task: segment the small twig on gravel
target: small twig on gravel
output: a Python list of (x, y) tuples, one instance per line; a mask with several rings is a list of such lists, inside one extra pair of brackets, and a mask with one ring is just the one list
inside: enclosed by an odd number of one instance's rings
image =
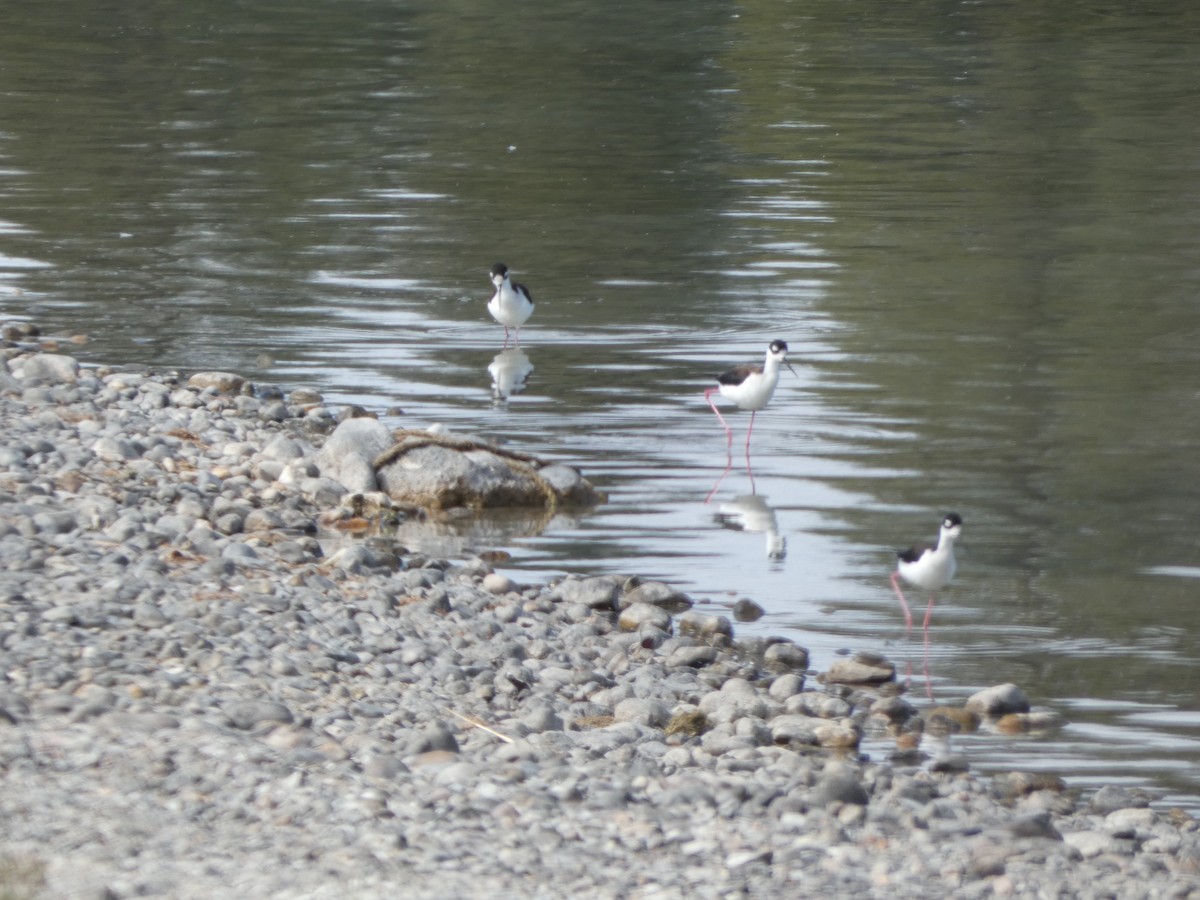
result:
[(513, 743), (515, 740), (471, 718), (461, 714), (453, 710), (448, 710), (451, 714), (473, 726), (481, 729), (506, 743)]

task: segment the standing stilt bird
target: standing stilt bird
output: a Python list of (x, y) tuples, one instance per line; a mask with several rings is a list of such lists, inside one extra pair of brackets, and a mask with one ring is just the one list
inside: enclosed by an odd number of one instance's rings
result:
[(954, 544), (961, 534), (963, 521), (957, 513), (946, 513), (942, 522), (936, 547), (925, 544), (917, 545), (897, 552), (898, 558), (897, 570), (891, 574), (891, 582), (904, 610), (907, 631), (912, 632), (912, 615), (898, 582), (899, 578), (911, 585), (931, 592), (923, 627), (927, 635), (936, 593), (950, 582), (956, 571)]
[(519, 329), (528, 319), (533, 311), (534, 305), (531, 294), (526, 286), (511, 281), (508, 267), (502, 263), (496, 263), (490, 270), (490, 279), (496, 288), (496, 292), (489, 302), (487, 308), (496, 321), (505, 326), (505, 344), (507, 348), (510, 326), (516, 330), (516, 342), (519, 347)]
[(781, 365), (785, 365), (796, 375), (795, 371), (787, 361), (788, 346), (783, 340), (773, 340), (768, 347), (764, 364), (760, 366), (748, 365), (737, 366), (717, 376), (717, 386), (705, 390), (705, 397), (727, 433), (727, 446), (731, 456), (732, 430), (713, 401), (712, 396), (715, 392), (734, 402), (738, 408), (751, 411), (752, 415), (746, 438), (746, 454), (748, 462), (751, 436), (756, 412), (766, 407), (772, 397), (778, 383)]

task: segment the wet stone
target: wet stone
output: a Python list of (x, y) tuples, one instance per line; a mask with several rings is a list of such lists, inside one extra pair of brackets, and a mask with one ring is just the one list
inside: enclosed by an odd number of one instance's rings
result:
[(754, 622), (761, 618), (765, 613), (763, 607), (754, 601), (747, 598), (744, 598), (737, 601), (734, 605), (732, 610), (735, 618), (738, 622)]
[(693, 606), (693, 602), (687, 595), (675, 588), (662, 582), (651, 581), (640, 584), (621, 594), (619, 598), (619, 607), (624, 609), (637, 604), (650, 604), (663, 609), (672, 614), (685, 612)]
[(188, 378), (187, 389), (198, 391), (211, 390), (221, 394), (235, 394), (241, 390), (245, 384), (245, 379), (233, 373), (212, 371), (197, 373)]
[(1149, 807), (1150, 803), (1150, 796), (1143, 790), (1115, 785), (1106, 785), (1096, 792), (1090, 802), (1090, 809), (1094, 812), (1101, 814), (1109, 814), (1121, 809)]
[(790, 673), (803, 673), (808, 669), (809, 655), (807, 650), (789, 641), (780, 641), (771, 644), (767, 647), (763, 655), (763, 667), (767, 672)]
[(639, 603), (622, 610), (617, 623), (621, 629), (627, 631), (636, 631), (646, 625), (650, 625), (665, 631), (671, 628), (671, 617), (669, 613), (657, 606), (645, 603)]
[(833, 662), (825, 674), (826, 683), (849, 684), (876, 684), (895, 680), (895, 668), (893, 664), (880, 658), (857, 656), (851, 659), (840, 659)]
[(1028, 697), (1014, 684), (1009, 683), (994, 686), (978, 692), (970, 697), (965, 704), (966, 709), (982, 716), (997, 717), (1007, 714), (1028, 712), (1030, 708)]

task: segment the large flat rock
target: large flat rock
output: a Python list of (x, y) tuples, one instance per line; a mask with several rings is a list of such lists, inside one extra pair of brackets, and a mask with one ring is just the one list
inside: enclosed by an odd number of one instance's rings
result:
[(547, 464), (533, 456), (503, 449), (477, 439), (423, 431), (399, 430), (393, 434), (395, 444), (375, 458), (373, 465), (379, 488), (397, 502), (430, 509), (527, 507), (552, 508), (562, 505), (589, 505), (604, 501), (603, 495), (573, 468), (559, 464)]

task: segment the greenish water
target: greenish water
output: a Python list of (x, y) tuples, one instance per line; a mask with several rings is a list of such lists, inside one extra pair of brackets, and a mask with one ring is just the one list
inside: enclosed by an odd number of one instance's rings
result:
[[(842, 649), (878, 648), (914, 668), (913, 698), (955, 702), (979, 686), (1010, 680), (1072, 724), (1047, 738), (979, 736), (961, 744), (977, 768), (1047, 768), (1083, 787), (1117, 781), (1156, 786), (1168, 801), (1200, 809), (1198, 605), (1200, 260), (1200, 11), (1070, 3), (1035, 9), (1012, 3), (561, 3), (541, 9), (489, 3), (298, 2), (281, 7), (228, 3), (82, 4), (0, 12), (0, 306), (60, 334), (85, 333), (84, 360), (240, 371), (257, 380), (317, 387), (333, 400), (406, 411), (396, 424), (443, 423), (580, 465), (610, 492), (611, 503), (589, 515), (438, 538), (449, 552), (503, 546), (522, 579), (570, 571), (630, 571), (682, 583), (699, 600), (757, 599), (770, 613), (754, 629), (789, 633), (810, 647), (821, 669)], [(724, 465), (724, 436), (701, 396), (716, 371), (759, 358), (773, 337), (787, 339), (796, 368), (755, 423), (753, 489), (740, 461), (705, 504)], [(935, 609), (926, 685), (921, 638), (907, 639), (887, 580), (892, 548), (932, 536), (945, 509), (967, 520), (959, 575)], [(503, 334), (486, 313), (488, 267), (505, 260), (538, 300), (521, 342), (530, 370), (523, 391), (497, 400), (491, 381)], [(748, 416), (731, 415), (740, 443)]]

